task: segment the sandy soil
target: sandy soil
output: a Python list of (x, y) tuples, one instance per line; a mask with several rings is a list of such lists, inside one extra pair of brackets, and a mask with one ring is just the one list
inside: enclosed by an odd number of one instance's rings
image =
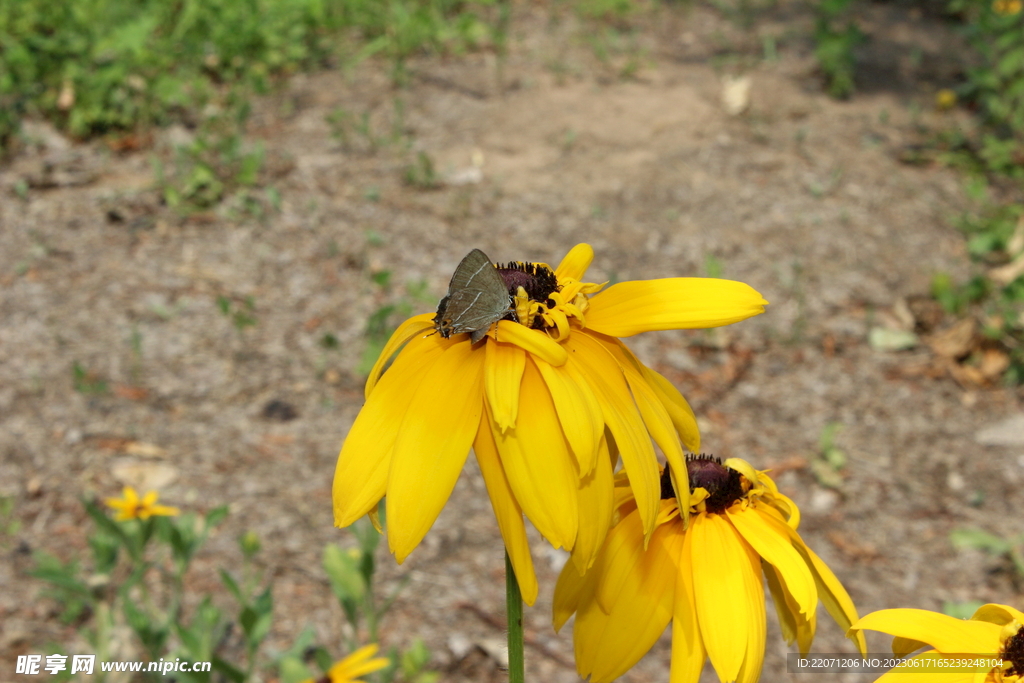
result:
[[(496, 260), (557, 261), (574, 243), (588, 241), (596, 252), (593, 281), (705, 274), (709, 267), (754, 286), (772, 303), (765, 315), (715, 333), (653, 333), (629, 341), (641, 358), (676, 382), (700, 416), (705, 450), (776, 470), (777, 483), (803, 508), (802, 535), (844, 581), (862, 613), (895, 605), (940, 609), (944, 600), (1019, 603), (1019, 588), (999, 559), (952, 548), (947, 535), (964, 525), (1012, 536), (1024, 530), (1012, 500), (1024, 476), (1024, 445), (975, 438), (980, 429), (1020, 413), (1020, 391), (963, 386), (930, 368), (930, 350), (878, 351), (866, 342), (872, 326), (898, 325), (907, 300), (924, 294), (937, 270), (961, 277), (970, 271), (961, 236), (949, 220), (965, 203), (957, 173), (937, 165), (905, 165), (898, 160), (925, 127), (968, 125), (965, 115), (931, 111), (934, 91), (955, 75), (950, 33), (938, 20), (895, 4), (874, 5), (863, 19), (873, 39), (862, 51), (863, 91), (848, 103), (821, 95), (806, 37), (811, 20), (800, 4), (782, 2), (745, 28), (711, 9), (667, 6), (634, 21), (641, 66), (631, 78), (619, 77), (631, 55), (615, 50), (602, 61), (583, 37), (594, 32), (569, 15), (552, 22), (545, 8), (518, 4), (502, 88), (492, 54), (415, 61), (408, 91), (392, 90), (383, 64), (295, 77), (282, 92), (258, 103), (251, 131), (277, 160), (281, 209), (261, 219), (210, 212), (185, 218), (160, 204), (150, 161), (183, 131), (160, 132), (152, 149), (116, 155), (101, 143), (72, 144), (38, 122), (29, 125), (38, 142), (0, 168), (0, 495), (13, 497), (21, 531), (0, 545), (0, 680), (13, 680), (14, 656), (73, 641), (73, 628), (63, 626), (26, 572), (36, 549), (67, 558), (84, 549), (82, 495), (115, 495), (124, 483), (159, 488), (167, 503), (203, 510), (229, 502), (233, 513), (197, 561), (192, 580), (200, 591), (217, 591), (216, 567), (238, 563), (237, 534), (254, 529), (263, 539), (262, 564), (275, 583), (276, 620), (270, 644), (284, 648), (307, 623), (336, 651), (342, 618), (319, 564), (324, 544), (354, 540), (331, 525), (330, 487), (337, 450), (363, 400), (359, 363), (367, 318), (384, 305), (407, 299), (405, 284), (423, 281), (435, 301), (462, 255), (477, 246)], [(424, 544), (400, 568), (385, 554), (380, 563), (384, 590), (411, 579), (383, 628), (386, 645), (425, 638), (446, 681), (501, 681), (493, 661), (480, 649), (458, 659), (459, 644), (502, 641), (502, 546), (478, 470), (472, 461)], [(542, 595), (527, 613), (531, 681), (573, 681), (571, 628), (556, 636), (550, 626), (550, 593), (564, 557), (537, 540), (535, 550)], [(391, 126), (394, 97), (402, 97), (411, 151), (335, 140), (324, 117), (337, 107), (369, 117), (379, 131)], [(842, 423), (836, 443), (850, 458), (838, 491), (820, 486), (809, 469), (824, 427)], [(444, 183), (432, 191), (404, 185), (402, 167), (419, 150), (431, 156)], [(623, 681), (668, 680), (668, 633)], [(722, 107), (723, 80), (743, 72), (752, 79), (748, 109), (732, 116)], [(217, 297), (254, 301), (257, 325), (238, 332), (217, 308)], [(772, 617), (764, 680), (785, 680), (785, 648)], [(817, 652), (852, 652), (838, 628), (822, 613)], [(74, 391), (75, 363), (112, 388), (102, 396)], [(777, 59), (763, 60), (766, 35), (775, 41)], [(390, 289), (370, 280), (383, 269), (392, 272)], [(291, 416), (265, 407), (276, 399), (295, 409)], [(870, 649), (885, 652), (889, 641), (875, 633)], [(336, 350), (321, 345), (326, 333), (339, 340)], [(27, 199), (14, 193), (19, 181), (29, 184)]]

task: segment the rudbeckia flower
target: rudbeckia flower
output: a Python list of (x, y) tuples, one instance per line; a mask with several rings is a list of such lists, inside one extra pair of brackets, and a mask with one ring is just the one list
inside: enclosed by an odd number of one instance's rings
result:
[(141, 500), (134, 488), (126, 486), (123, 490), (123, 498), (109, 498), (105, 500), (107, 506), (118, 511), (114, 519), (119, 522), (134, 519), (148, 520), (151, 516), (175, 516), (180, 513), (179, 509), (174, 507), (156, 504), (158, 493), (154, 491), (147, 492)]
[[(554, 593), (553, 618), (556, 631), (576, 612), (573, 634), (578, 673), (596, 683), (611, 681), (632, 667), (653, 645), (671, 620), (672, 626), (671, 683), (696, 683), (708, 657), (721, 681), (756, 682), (761, 672), (766, 642), (765, 580), (770, 590), (785, 639), (806, 654), (814, 637), (818, 600), (845, 631), (857, 617), (855, 607), (839, 580), (798, 535), (799, 511), (766, 474), (737, 458), (722, 462), (705, 456), (687, 458), (689, 474), (689, 526), (684, 523), (667, 469), (663, 476), (660, 506), (655, 529), (645, 550), (644, 529), (633, 497), (622, 476), (616, 481), (617, 523), (610, 531), (592, 569), (583, 576), (568, 565), (562, 570)], [(862, 654), (865, 650), (862, 635), (854, 639)]]
[[(851, 626), (852, 634), (867, 629), (893, 634), (892, 652), (901, 658), (925, 646), (934, 648), (912, 658), (916, 664), (897, 667), (877, 679), (875, 683), (896, 683), (926, 680), (930, 683), (1011, 683), (1024, 679), (1024, 613), (1006, 605), (988, 604), (979, 608), (968, 621), (921, 609), (889, 609), (870, 613)], [(994, 660), (974, 671), (959, 665), (986, 659)], [(944, 654), (954, 655), (954, 662), (942, 663)], [(928, 678), (921, 677), (926, 669)]]
[(358, 649), (348, 656), (332, 665), (325, 676), (320, 679), (308, 679), (302, 683), (362, 683), (357, 677), (385, 668), (391, 661), (386, 658), (372, 658), (378, 650), (378, 646), (374, 643)]
[(523, 514), (553, 546), (571, 549), (580, 572), (590, 566), (611, 522), (614, 465), (620, 460), (629, 476), (644, 533), (653, 533), (659, 505), (659, 467), (652, 440), (683, 474), (683, 448), (699, 449), (699, 435), (691, 407), (664, 377), (643, 365), (618, 338), (650, 330), (714, 327), (733, 323), (763, 312), (766, 301), (747, 284), (720, 279), (684, 278), (624, 282), (608, 287), (582, 281), (594, 253), (589, 245), (579, 244), (553, 269), (542, 263), (515, 262), (495, 267), (510, 295), (507, 313), (474, 342), (468, 332), (454, 327), (439, 313), (413, 316), (398, 328), (383, 350), (365, 385), (365, 403), (341, 448), (333, 485), (334, 522), (342, 528), (374, 510), (385, 493), (389, 548), (401, 563), (426, 535), (450, 495), (471, 447), (475, 452), (516, 576), (528, 605), (536, 599), (537, 587), (525, 532)]

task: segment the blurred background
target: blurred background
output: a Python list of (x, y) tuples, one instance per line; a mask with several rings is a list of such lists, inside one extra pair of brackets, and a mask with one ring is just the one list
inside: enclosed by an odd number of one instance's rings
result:
[[(434, 310), (456, 265), (472, 247), (495, 259), (556, 263), (578, 241), (595, 246), (590, 282), (708, 275), (746, 281), (772, 302), (765, 315), (719, 330), (651, 333), (627, 340), (633, 351), (682, 390), (697, 412), (705, 451), (765, 468), (803, 510), (802, 536), (844, 582), (861, 612), (912, 606), (967, 617), (980, 602), (1022, 605), (1024, 521), (1017, 506), (1024, 473), (1024, 210), (1024, 16), (1020, 0), (490, 0), (0, 0), (0, 680), (13, 680), (18, 655), (104, 652), (108, 660), (213, 659), (215, 672), (159, 680), (299, 681), (372, 639), (394, 655), (395, 665), (368, 681), (500, 681), (503, 637), (502, 543), (472, 457), (449, 503), (421, 547), (399, 567), (365, 526), (356, 533), (332, 527), (330, 488), (338, 448), (361, 405), (366, 374), (392, 330), (408, 315)], [(565, 557), (533, 536), (541, 597), (526, 613), (528, 678), (575, 682), (570, 626), (557, 636), (550, 627), (550, 595)], [(125, 487), (154, 492), (184, 515), (136, 524), (112, 523), (101, 502)], [(667, 681), (670, 633), (621, 681)], [(785, 680), (785, 646), (771, 609), (764, 680)], [(822, 610), (814, 652), (853, 652)], [(889, 639), (869, 633), (870, 650), (887, 652)], [(75, 680), (147, 681), (127, 673)]]

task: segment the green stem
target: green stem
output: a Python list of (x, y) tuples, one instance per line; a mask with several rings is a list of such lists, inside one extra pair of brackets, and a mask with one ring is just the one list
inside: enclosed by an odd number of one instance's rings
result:
[(506, 585), (506, 605), (508, 629), (508, 659), (509, 683), (525, 683), (524, 664), (523, 615), (521, 592), (507, 549), (505, 555)]

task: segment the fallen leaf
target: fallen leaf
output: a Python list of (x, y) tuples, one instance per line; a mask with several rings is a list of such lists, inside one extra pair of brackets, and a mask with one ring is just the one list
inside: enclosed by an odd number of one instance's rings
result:
[(935, 354), (942, 357), (958, 359), (967, 355), (975, 347), (976, 323), (973, 318), (965, 318), (951, 327), (932, 336), (927, 342)]
[(735, 116), (741, 114), (749, 108), (752, 80), (749, 74), (737, 77), (727, 76), (724, 80), (722, 86), (721, 99), (723, 107), (728, 115)]
[(116, 481), (125, 486), (131, 486), (137, 489), (141, 494), (153, 490), (159, 491), (177, 479), (179, 474), (177, 468), (164, 463), (144, 462), (128, 459), (123, 459), (114, 463), (111, 467), (111, 474)]
[(917, 335), (910, 331), (880, 327), (875, 327), (870, 330), (868, 338), (869, 345), (875, 350), (884, 351), (896, 351), (912, 349), (918, 345), (919, 341)]
[(130, 400), (137, 401), (145, 400), (148, 396), (148, 390), (142, 387), (122, 384), (113, 384), (113, 392), (116, 396)]
[(999, 349), (986, 349), (983, 354), (979, 367), (979, 371), (984, 377), (990, 381), (996, 380), (1006, 371), (1010, 364), (1010, 358), (1008, 354)]

